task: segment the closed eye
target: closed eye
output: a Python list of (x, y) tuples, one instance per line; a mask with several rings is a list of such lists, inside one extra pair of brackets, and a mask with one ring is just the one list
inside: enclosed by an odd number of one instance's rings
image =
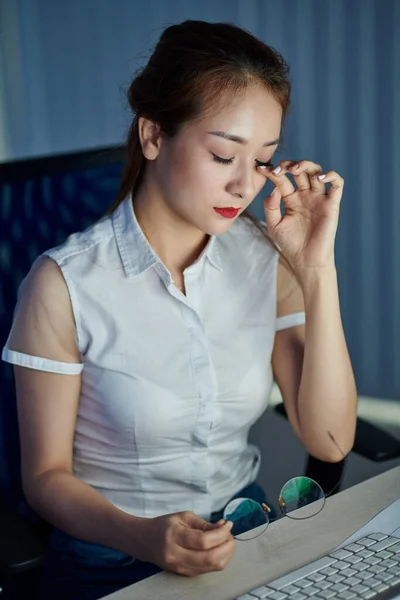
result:
[(257, 166), (264, 166), (269, 167), (273, 166), (272, 161), (264, 162), (256, 160)]
[(225, 159), (216, 155), (213, 153), (212, 153), (214, 161), (221, 164), (232, 164), (233, 162), (233, 158)]
[[(225, 159), (216, 155), (212, 153), (214, 161), (221, 164), (232, 164), (234, 159), (233, 157), (228, 159)], [(255, 160), (257, 166), (272, 166), (272, 161), (264, 162), (256, 160)]]

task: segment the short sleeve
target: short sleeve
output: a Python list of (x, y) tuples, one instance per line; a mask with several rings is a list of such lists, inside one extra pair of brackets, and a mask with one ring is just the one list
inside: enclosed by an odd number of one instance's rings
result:
[(54, 260), (48, 257), (42, 256), (35, 261), (30, 271), (21, 284), (18, 293), (17, 305), (15, 309), (12, 327), (7, 341), (2, 353), (2, 359), (13, 364), (39, 370), (56, 373), (74, 375), (81, 373), (83, 366), (80, 357), (76, 328), (69, 292), (62, 271)]
[(278, 331), (292, 327), (305, 324), (305, 311), (303, 294), (300, 286), (294, 274), (280, 257), (278, 262), (277, 283), (277, 308), (276, 331)]

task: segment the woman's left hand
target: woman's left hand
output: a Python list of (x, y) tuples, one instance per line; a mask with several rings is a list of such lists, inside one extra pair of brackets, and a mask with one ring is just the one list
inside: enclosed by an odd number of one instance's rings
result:
[[(327, 171), (324, 175), (320, 166), (310, 161), (295, 161), (284, 160), (274, 167), (258, 167), (258, 170), (274, 183), (275, 187), (273, 193), (264, 200), (264, 207), (267, 225), (271, 236), (291, 263), (294, 269), (326, 267), (334, 264), (334, 246), (344, 181), (335, 171)], [(281, 198), (283, 200), (285, 212), (283, 218), (280, 209)], [(293, 175), (297, 190), (286, 174)], [(282, 170), (277, 174), (273, 172), (278, 166)], [(331, 185), (328, 193), (326, 189), (327, 182)]]

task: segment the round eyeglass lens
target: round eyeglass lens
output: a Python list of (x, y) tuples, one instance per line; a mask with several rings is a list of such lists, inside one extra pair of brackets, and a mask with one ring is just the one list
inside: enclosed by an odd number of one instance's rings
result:
[(319, 513), (324, 507), (326, 499), (324, 491), (318, 483), (307, 477), (297, 477), (288, 481), (283, 487), (280, 493), (279, 500), (279, 505), (283, 514), (294, 519), (306, 519)]
[(224, 519), (234, 522), (230, 533), (235, 537), (241, 534), (239, 539), (244, 540), (248, 540), (253, 539), (263, 534), (268, 526), (269, 520), (267, 512), (267, 508), (263, 508), (262, 505), (255, 501), (247, 498), (238, 498), (229, 502), (226, 506), (223, 513)]

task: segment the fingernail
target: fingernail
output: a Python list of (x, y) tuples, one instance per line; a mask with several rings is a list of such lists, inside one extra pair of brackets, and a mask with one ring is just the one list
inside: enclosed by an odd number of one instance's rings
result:
[(271, 195), (271, 196), (277, 191), (277, 187), (276, 187), (272, 190)]
[(226, 523), (225, 519), (220, 519), (217, 523), (217, 525), (222, 525)]
[(300, 166), (299, 164), (296, 164), (291, 167), (293, 168), (291, 169), (298, 170)]
[(229, 528), (232, 528), (234, 524), (232, 521), (226, 521), (226, 526), (227, 524)]
[(323, 175), (319, 175), (318, 178), (320, 180), (322, 180), (326, 178), (326, 174), (321, 174)]
[(277, 166), (272, 172), (275, 174), (279, 174), (281, 171), (282, 170), (280, 166)]

